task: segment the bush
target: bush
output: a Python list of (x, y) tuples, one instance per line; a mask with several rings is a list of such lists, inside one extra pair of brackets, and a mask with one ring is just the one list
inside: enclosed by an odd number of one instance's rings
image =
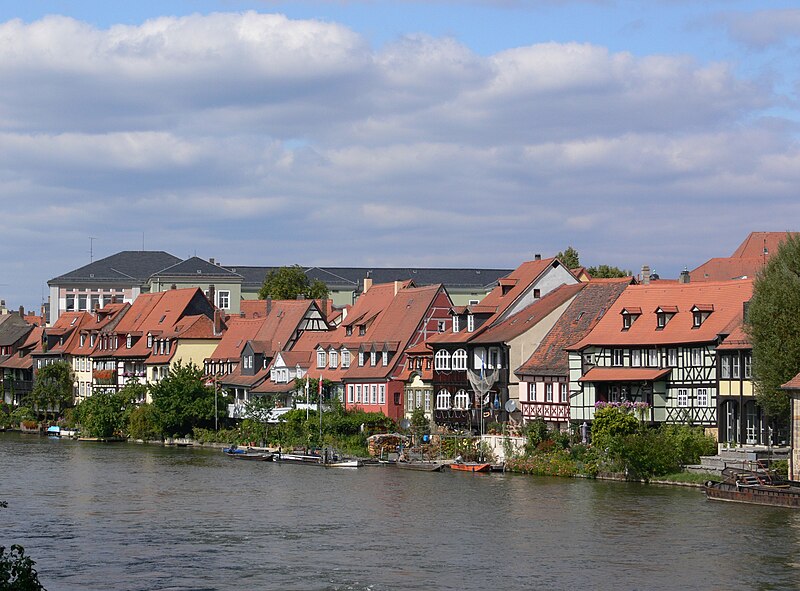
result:
[(245, 441), (242, 440), (240, 430), (235, 428), (231, 429), (222, 429), (218, 430), (195, 427), (192, 432), (192, 438), (199, 443), (249, 443), (249, 440)]
[(128, 436), (134, 439), (145, 440), (157, 440), (161, 438), (155, 419), (152, 405), (148, 404), (143, 404), (131, 410), (128, 415), (127, 430)]
[(596, 407), (594, 420), (591, 426), (592, 443), (599, 447), (607, 447), (612, 439), (616, 437), (629, 435), (634, 433), (638, 430), (640, 423), (627, 407), (615, 406), (609, 405), (597, 408)]

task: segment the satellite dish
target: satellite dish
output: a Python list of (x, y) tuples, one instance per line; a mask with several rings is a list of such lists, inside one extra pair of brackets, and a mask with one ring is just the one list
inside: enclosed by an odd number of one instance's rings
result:
[(411, 425), (411, 423), (409, 419), (405, 418), (400, 421), (400, 427), (404, 430), (408, 430)]
[(517, 409), (517, 405), (515, 400), (511, 399), (509, 399), (505, 404), (505, 410), (510, 413), (512, 413)]

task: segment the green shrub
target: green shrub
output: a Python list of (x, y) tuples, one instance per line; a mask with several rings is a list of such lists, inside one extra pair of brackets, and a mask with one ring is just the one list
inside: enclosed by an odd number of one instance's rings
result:
[(128, 415), (127, 428), (128, 436), (134, 439), (145, 440), (157, 440), (161, 438), (154, 414), (153, 408), (151, 404), (142, 404), (137, 407), (132, 409)]
[(638, 430), (640, 423), (627, 407), (613, 406), (609, 405), (595, 409), (595, 417), (591, 427), (592, 443), (599, 447), (605, 447), (609, 445), (611, 439), (615, 437), (628, 435), (634, 433)]

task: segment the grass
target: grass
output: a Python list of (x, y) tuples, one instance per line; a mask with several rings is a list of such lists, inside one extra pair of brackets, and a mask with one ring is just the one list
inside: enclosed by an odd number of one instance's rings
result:
[(718, 474), (708, 473), (678, 472), (680, 473), (669, 474), (652, 478), (653, 481), (664, 482), (672, 482), (692, 484), (703, 484), (708, 481), (721, 481), (722, 479)]

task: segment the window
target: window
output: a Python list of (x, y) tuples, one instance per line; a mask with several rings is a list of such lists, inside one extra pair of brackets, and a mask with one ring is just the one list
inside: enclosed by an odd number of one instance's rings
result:
[(637, 349), (631, 349), (631, 366), (636, 367), (641, 366), (641, 351)]
[(361, 401), (361, 385), (356, 385), (355, 388), (355, 403), (360, 403)]
[(541, 297), (541, 293), (539, 288), (533, 290), (534, 299), (535, 298), (539, 298)]
[(218, 300), (217, 304), (218, 308), (226, 310), (230, 308), (230, 291), (226, 290), (221, 290), (217, 292), (217, 300)]
[(631, 327), (632, 323), (632, 318), (630, 314), (623, 314), (622, 318), (623, 320), (623, 330), (627, 330)]
[(323, 350), (318, 350), (317, 353), (317, 368), (324, 368), (326, 365), (326, 352)]
[(152, 334), (148, 333), (147, 338), (147, 349), (152, 348), (153, 344), (153, 339)]
[(532, 402), (536, 400), (536, 382), (529, 382), (528, 385), (528, 401)]
[(550, 382), (545, 384), (545, 401), (548, 402), (553, 402), (553, 386), (552, 382)]
[(358, 364), (360, 367), (364, 365), (364, 352), (362, 351), (360, 351), (358, 355)]
[(698, 311), (694, 311), (693, 314), (693, 327), (696, 328), (701, 326), (702, 322), (702, 313)]
[(461, 389), (455, 395), (453, 407), (457, 409), (465, 410), (469, 408), (469, 396), (466, 390)]
[(740, 379), (740, 360), (738, 354), (734, 354), (731, 358), (731, 377), (734, 379)]
[(561, 403), (565, 403), (569, 401), (568, 383), (560, 383), (560, 395), (559, 400)]
[(459, 316), (455, 315), (454, 315), (452, 320), (453, 324), (453, 332), (456, 333), (460, 331), (460, 321)]
[(465, 349), (459, 349), (453, 353), (452, 358), (452, 370), (467, 370), (467, 353)]
[(75, 298), (74, 294), (67, 294), (66, 297), (66, 303), (65, 307), (66, 311), (75, 311)]
[(479, 300), (475, 299), (471, 299), (468, 301), (468, 305), (472, 306), (473, 305), (477, 305), (479, 304)]
[(501, 368), (500, 354), (499, 350), (495, 348), (491, 348), (489, 351), (489, 368), (492, 369)]
[(663, 312), (658, 312), (657, 315), (657, 327), (658, 329), (662, 329), (665, 327), (666, 323), (666, 314)]
[(341, 352), (341, 362), (342, 368), (349, 368), (351, 360), (351, 356), (349, 350), (345, 349), (344, 348)]
[(253, 356), (251, 355), (246, 355), (244, 358), (244, 368), (247, 369), (252, 369), (253, 367)]
[(373, 368), (376, 364), (377, 360), (376, 352), (375, 351), (371, 351), (370, 354), (370, 363)]
[(467, 331), (469, 332), (473, 332), (475, 328), (474, 315), (470, 313), (467, 317)]
[(752, 355), (749, 353), (745, 353), (743, 361), (744, 371), (744, 379), (751, 379), (752, 375)]
[(385, 404), (386, 398), (385, 394), (386, 394), (385, 388), (386, 388), (384, 384), (380, 384), (382, 385), (379, 385), (379, 401), (378, 401), (381, 405)]
[(702, 366), (703, 362), (702, 348), (693, 348), (691, 351), (691, 355), (692, 365), (697, 367)]
[(353, 331), (352, 326), (347, 326), (345, 330), (346, 334), (346, 336), (352, 336)]
[(90, 337), (90, 346), (95, 346), (96, 336), (95, 334), (91, 334)]
[(720, 377), (723, 379), (730, 379), (731, 375), (731, 359), (729, 355), (721, 355)]
[(371, 398), (370, 400), (371, 404), (377, 404), (377, 386), (373, 384), (371, 387)]
[(677, 349), (673, 348), (669, 348), (667, 354), (667, 358), (668, 366), (672, 367), (676, 367), (678, 365), (677, 360)]
[[(443, 349), (436, 352), (434, 360), (435, 362), (435, 370), (450, 370), (450, 355), (448, 351)], [(438, 400), (438, 394), (437, 397)]]
[(622, 366), (624, 359), (624, 351), (621, 349), (614, 349), (612, 352), (612, 366)]
[(331, 350), (329, 354), (329, 367), (332, 368), (336, 368), (338, 365), (338, 353), (339, 352)]
[(387, 351), (383, 351), (382, 354), (382, 366), (384, 366), (384, 367), (388, 365), (388, 353)]
[(697, 390), (696, 405), (699, 406), (704, 407), (708, 406), (709, 402), (708, 389), (704, 388), (700, 388)]
[(422, 405), (422, 391), (420, 390), (415, 390), (415, 407), (421, 407)]
[(437, 395), (436, 402), (436, 406), (437, 410), (447, 410), (451, 408), (451, 394), (446, 390), (442, 388)]
[(85, 294), (79, 294), (78, 299), (78, 309), (79, 311), (83, 311), (87, 310), (87, 295)]
[(648, 366), (653, 367), (657, 367), (659, 364), (659, 353), (657, 349), (648, 349)]
[(431, 403), (431, 391), (429, 390), (425, 390), (424, 395), (424, 410), (426, 411), (430, 411)]
[(677, 400), (679, 407), (688, 407), (689, 403), (688, 390), (686, 389), (678, 389), (678, 393)]
[(446, 322), (443, 320), (438, 320), (437, 325), (437, 329), (439, 333), (445, 332), (446, 328)]
[(80, 337), (80, 345), (82, 348), (85, 344), (86, 340), (86, 336), (85, 334), (81, 334)]
[(357, 333), (361, 336), (364, 336), (366, 333), (366, 325), (363, 324), (358, 326), (359, 332)]

